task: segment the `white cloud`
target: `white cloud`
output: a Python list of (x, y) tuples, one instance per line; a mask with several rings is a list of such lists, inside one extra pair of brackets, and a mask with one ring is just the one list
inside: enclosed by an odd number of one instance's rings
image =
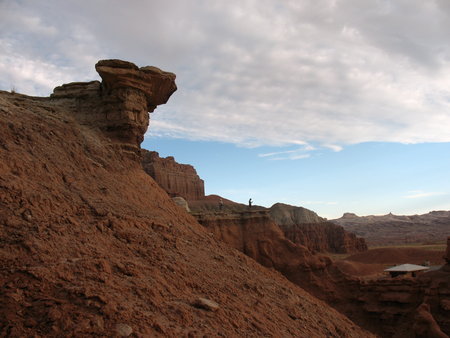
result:
[(68, 1), (49, 0), (45, 3), (25, 0), (20, 2), (0, 2), (0, 46), (4, 47), (0, 56), (0, 85), (8, 90), (12, 83), (31, 94), (48, 94), (53, 86), (68, 81), (81, 81), (96, 78), (93, 67), (96, 60), (103, 58), (121, 58), (143, 65), (152, 64), (177, 74), (178, 90), (166, 106), (159, 107), (152, 116), (150, 135), (230, 142), (248, 146), (266, 145), (281, 146), (313, 144), (339, 151), (346, 145), (370, 141), (409, 142), (450, 142), (450, 42), (446, 33), (450, 30), (450, 7), (443, 1), (410, 0), (365, 2), (358, 0), (279, 1), (275, 0), (247, 0), (236, 3), (225, 1), (136, 1), (131, 4), (116, 0)]
[(270, 160), (292, 160), (305, 159), (310, 157), (311, 156), (308, 152), (315, 150), (316, 148), (310, 145), (306, 144), (305, 143), (304, 147), (292, 150), (290, 150), (274, 152), (258, 154), (258, 157), (267, 158)]
[(330, 144), (324, 144), (326, 145), (322, 145), (326, 148), (328, 148), (334, 151), (335, 152), (339, 152), (343, 150), (343, 147), (338, 145)]
[(408, 195), (405, 196), (405, 198), (412, 199), (421, 198), (432, 197), (437, 196), (446, 195), (449, 193), (441, 192), (426, 192), (418, 190), (414, 190), (416, 191), (410, 191)]

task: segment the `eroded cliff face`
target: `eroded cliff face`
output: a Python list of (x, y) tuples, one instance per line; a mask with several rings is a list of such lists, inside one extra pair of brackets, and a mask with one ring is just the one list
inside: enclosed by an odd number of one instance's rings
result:
[(241, 212), (212, 213), (196, 214), (197, 220), (218, 238), (234, 248), (244, 253), (266, 267), (274, 268), (286, 275), (294, 271), (301, 272), (299, 271), (308, 272), (315, 270), (324, 270), (332, 261), (326, 256), (313, 255), (306, 247), (295, 244), (285, 238), (283, 233), (270, 217), (267, 210), (249, 210)]
[[(356, 278), (346, 274), (328, 258), (311, 252), (307, 247), (294, 243), (288, 239), (280, 228), (271, 218), (267, 210), (252, 210), (248, 208), (244, 211), (210, 211), (194, 214), (200, 223), (221, 240), (251, 257), (263, 265), (277, 270), (293, 282), (334, 307), (360, 325), (383, 337), (410, 337), (415, 335), (419, 337), (446, 337), (450, 330), (449, 324), (450, 304), (450, 264), (445, 265), (438, 271), (424, 274), (417, 278), (397, 278), (393, 279), (389, 277), (372, 279)], [(449, 259), (449, 249), (447, 249), (444, 259)]]
[(277, 203), (270, 208), (270, 216), (280, 227), (288, 239), (295, 243), (303, 245), (314, 251), (322, 252), (341, 253), (347, 253), (358, 252), (367, 250), (367, 246), (365, 242), (364, 238), (358, 238), (355, 234), (345, 231), (343, 227), (331, 223), (320, 217), (315, 213), (307, 209), (279, 203)]
[(134, 63), (118, 60), (100, 60), (95, 67), (103, 81), (81, 82), (65, 84), (55, 88), (51, 98), (53, 104), (62, 106), (72, 114), (80, 124), (99, 129), (115, 143), (123, 149), (137, 154), (144, 136), (149, 124), (149, 112), (153, 112), (157, 105), (164, 104), (177, 88), (175, 82), (175, 74), (162, 71), (155, 67), (137, 67)]
[[(150, 176), (144, 172), (136, 156), (128, 156), (128, 152), (136, 154), (146, 121), (144, 115), (141, 120), (129, 117), (127, 100), (135, 94), (142, 98), (137, 114), (162, 101), (146, 98), (136, 81), (142, 78), (136, 69), (119, 62), (120, 74), (135, 73), (130, 91), (124, 88), (125, 79), (117, 89), (118, 107), (102, 108), (98, 101), (117, 100), (109, 96), (115, 91), (113, 84), (105, 89), (97, 83), (65, 86), (66, 94), (50, 98), (37, 98), (0, 91), (0, 307), (0, 336), (11, 337), (92, 337), (189, 337), (218, 336), (366, 337), (371, 335), (337, 312), (274, 272), (264, 268), (246, 256), (216, 240), (191, 216), (175, 204)], [(111, 111), (118, 112), (117, 119), (107, 115)]]
[(447, 250), (444, 256), (444, 264), (439, 270), (422, 273), (417, 278), (409, 277), (385, 278), (370, 280), (363, 280), (358, 282), (358, 286), (350, 296), (349, 302), (354, 304), (350, 317), (364, 327), (388, 337), (448, 337), (450, 333), (450, 258), (449, 254), (450, 246), (450, 237), (447, 242)]
[(145, 171), (172, 197), (182, 197), (188, 201), (193, 201), (202, 199), (205, 197), (204, 188), (204, 181), (198, 176), (196, 171), (193, 166), (184, 164), (177, 163), (173, 157), (161, 158), (157, 152), (142, 149), (142, 165)]

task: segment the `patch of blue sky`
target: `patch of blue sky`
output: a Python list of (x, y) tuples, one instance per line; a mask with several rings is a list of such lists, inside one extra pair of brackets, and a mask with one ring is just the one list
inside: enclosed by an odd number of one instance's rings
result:
[(437, 209), (450, 209), (450, 182), (447, 178), (450, 167), (450, 157), (444, 155), (450, 153), (450, 143), (401, 144), (397, 143), (365, 143), (346, 146), (341, 151), (315, 146), (267, 147), (245, 148), (226, 143), (152, 137), (145, 140), (142, 147), (158, 151), (162, 157), (173, 156), (178, 162), (192, 164), (205, 182), (206, 194), (218, 194), (244, 204), (251, 196), (256, 204), (269, 206), (277, 202), (303, 206), (316, 211), (319, 215), (330, 218), (338, 217), (345, 212), (354, 212), (361, 215), (370, 214), (382, 214), (390, 212), (405, 214), (425, 212)]

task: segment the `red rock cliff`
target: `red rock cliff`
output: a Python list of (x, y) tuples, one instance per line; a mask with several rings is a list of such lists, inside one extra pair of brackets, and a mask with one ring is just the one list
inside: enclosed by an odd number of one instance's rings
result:
[(367, 250), (367, 246), (363, 238), (359, 238), (354, 234), (344, 230), (341, 226), (331, 223), (320, 217), (315, 213), (307, 209), (279, 203), (277, 203), (270, 208), (270, 216), (280, 227), (288, 239), (295, 243), (303, 245), (307, 247), (311, 250), (322, 252), (345, 253), (358, 252)]
[(149, 112), (153, 112), (157, 105), (164, 104), (177, 88), (175, 84), (175, 74), (162, 71), (155, 67), (150, 66), (139, 68), (134, 63), (118, 60), (101, 60), (95, 66), (103, 81), (102, 82), (94, 81), (86, 83), (79, 82), (66, 84), (55, 88), (51, 97), (55, 105), (62, 105), (77, 119), (80, 124), (100, 129), (106, 135), (115, 143), (120, 145), (122, 149), (137, 153), (149, 124)]
[(173, 197), (179, 196), (188, 201), (195, 200), (199, 200), (205, 197), (204, 190), (204, 181), (198, 176), (196, 171), (192, 165), (180, 164), (175, 161), (173, 157), (161, 158), (157, 152), (152, 151), (142, 150), (142, 164), (144, 169), (169, 195)]
[(288, 276), (292, 273), (320, 270), (324, 269), (332, 262), (327, 256), (314, 255), (304, 246), (295, 244), (285, 238), (284, 234), (269, 216), (267, 210), (249, 210), (240, 212), (208, 213), (196, 214), (197, 220), (219, 239), (242, 252), (267, 267), (274, 268)]
[[(0, 337), (198, 337), (209, 336), (252, 337), (267, 336), (322, 337), (326, 336), (363, 337), (371, 336), (340, 314), (289, 282), (279, 274), (264, 268), (242, 254), (217, 241), (187, 213), (177, 206), (143, 169), (137, 159), (117, 150), (117, 145), (138, 149), (138, 132), (144, 125), (127, 118), (122, 105), (128, 101), (119, 99), (118, 106), (103, 110), (98, 104), (103, 94), (112, 99), (97, 83), (66, 86), (64, 90), (77, 92), (53, 98), (36, 98), (0, 90)], [(123, 117), (109, 121), (108, 111), (120, 111)], [(94, 122), (102, 114), (107, 121), (98, 121), (99, 129)], [(83, 111), (78, 108), (89, 106), (95, 109)], [(137, 94), (133, 86), (129, 93)], [(116, 128), (121, 122), (124, 129)]]

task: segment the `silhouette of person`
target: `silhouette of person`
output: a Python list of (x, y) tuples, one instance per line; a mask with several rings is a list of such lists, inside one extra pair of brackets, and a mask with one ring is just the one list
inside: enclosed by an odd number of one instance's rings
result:
[(251, 198), (250, 198), (248, 202), (249, 208), (253, 207), (252, 206), (252, 202), (253, 202)]

